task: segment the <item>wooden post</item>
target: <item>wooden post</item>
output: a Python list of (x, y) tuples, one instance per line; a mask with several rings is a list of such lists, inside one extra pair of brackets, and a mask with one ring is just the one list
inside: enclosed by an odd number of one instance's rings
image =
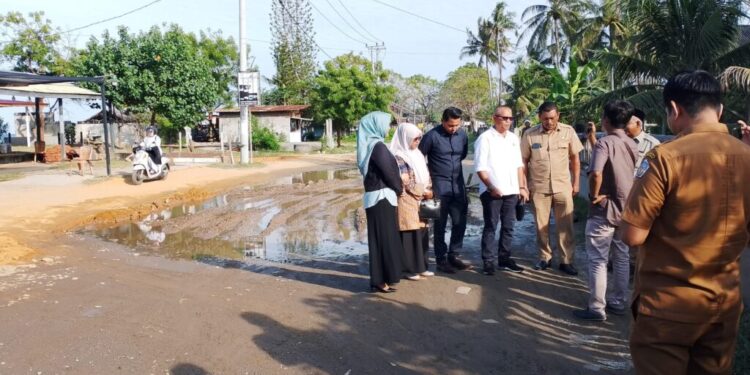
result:
[(35, 147), (35, 154), (43, 154), (45, 150), (44, 135), (44, 114), (41, 108), (43, 98), (35, 98), (36, 125), (37, 134), (36, 138)]
[(59, 97), (58, 101), (59, 121), (58, 120), (59, 127), (58, 132), (59, 140), (61, 151), (61, 155), (60, 162), (65, 161), (66, 157), (65, 150), (65, 126), (63, 118), (63, 99)]

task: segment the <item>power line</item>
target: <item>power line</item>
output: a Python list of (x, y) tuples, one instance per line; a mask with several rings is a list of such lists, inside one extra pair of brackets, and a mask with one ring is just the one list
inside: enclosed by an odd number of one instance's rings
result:
[(367, 43), (361, 40), (355, 38), (345, 32), (334, 23), (323, 13), (318, 9), (312, 1), (309, 2), (315, 11), (316, 11), (329, 23), (340, 32), (347, 37), (352, 40), (359, 43), (364, 44), (366, 45)]
[(431, 19), (425, 17), (415, 13), (397, 7), (379, 0), (371, 0), (373, 1), (391, 8), (396, 10), (413, 16), (435, 24), (440, 25), (445, 27), (459, 32), (465, 35), (466, 31), (444, 23)]
[(374, 41), (376, 41), (363, 34), (350, 23), (348, 21), (333, 5), (330, 1), (331, 0), (325, 0), (328, 4), (334, 11), (349, 27), (366, 40)]
[[(456, 54), (453, 52), (432, 52), (410, 51), (387, 51), (392, 54), (405, 55), (444, 56), (453, 56)], [(324, 46), (327, 50), (340, 51), (362, 51), (355, 48), (346, 48), (332, 47)], [(249, 41), (267, 44), (272, 44), (272, 42), (267, 40), (259, 39), (254, 39), (248, 38), (247, 40)]]
[(154, 0), (149, 3), (116, 16), (105, 19), (98, 21), (82, 26), (64, 31), (57, 33), (58, 34), (71, 33), (69, 32), (77, 31), (83, 29), (103, 23), (107, 22), (123, 17), (141, 10), (146, 8), (163, 0)]
[(338, 1), (344, 9), (353, 19), (360, 27), (361, 28), (375, 40), (379, 40), (382, 41), (381, 39), (376, 37), (365, 28), (358, 20), (349, 10), (342, 1), (343, 0), (338, 0)]
[[(83, 26), (78, 27), (63, 31), (55, 32), (50, 35), (58, 35), (65, 34), (84, 29), (93, 26), (111, 21), (131, 14), (146, 8), (163, 0), (155, 0), (144, 5), (121, 14), (94, 22)], [(0, 41), (0, 44), (4, 44), (11, 43), (13, 40), (8, 40), (4, 41)]]
[[(294, 23), (297, 26), (298, 32), (301, 32), (302, 30), (301, 26), (300, 26), (298, 21), (291, 13), (286, 7), (283, 1), (284, 0), (278, 0), (278, 2), (282, 9), (290, 18)], [(334, 58), (326, 52), (315, 40), (311, 38), (311, 40), (320, 51), (330, 59)]]

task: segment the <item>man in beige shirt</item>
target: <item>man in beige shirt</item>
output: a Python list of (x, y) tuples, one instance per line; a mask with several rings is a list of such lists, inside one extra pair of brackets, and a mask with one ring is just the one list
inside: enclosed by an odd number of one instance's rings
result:
[(537, 270), (544, 270), (551, 265), (552, 253), (549, 237), (549, 224), (550, 212), (554, 211), (556, 227), (558, 231), (558, 246), (561, 253), (559, 269), (569, 275), (577, 275), (578, 271), (572, 264), (575, 247), (575, 239), (573, 225), (573, 217), (574, 207), (573, 198), (579, 191), (580, 166), (579, 153), (583, 147), (573, 127), (559, 122), (559, 110), (554, 102), (545, 102), (539, 108), (538, 113), (540, 124), (526, 131), (522, 138), (521, 149), (535, 216), (537, 232), (537, 243), (540, 253), (539, 260), (534, 267)]

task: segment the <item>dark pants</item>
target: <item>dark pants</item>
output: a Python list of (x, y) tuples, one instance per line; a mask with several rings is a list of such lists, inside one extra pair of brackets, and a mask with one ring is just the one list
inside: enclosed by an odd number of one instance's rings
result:
[(154, 147), (146, 151), (149, 156), (153, 162), (157, 165), (161, 165), (161, 153), (160, 153), (158, 148)]
[[(436, 261), (441, 262), (446, 260), (446, 254), (449, 256), (459, 256), (462, 248), (464, 235), (466, 227), (468, 207), (468, 201), (465, 195), (463, 196), (440, 196), (441, 204), (440, 218), (435, 220), (434, 231), (434, 244)], [(445, 241), (446, 225), (449, 215), (451, 219), (451, 224), (450, 249)]]
[(636, 375), (684, 374), (731, 374), (733, 357), (736, 346), (739, 322), (739, 315), (734, 315), (713, 323), (687, 323), (671, 321), (649, 316), (638, 314), (631, 326), (630, 347)]
[(484, 192), (480, 197), (483, 209), (484, 226), (481, 243), (482, 258), (484, 262), (489, 263), (493, 262), (495, 258), (493, 249), (495, 241), (495, 233), (498, 224), (501, 224), (500, 237), (498, 243), (498, 262), (504, 262), (510, 260), (515, 218), (515, 210), (518, 200), (518, 195), (508, 195), (497, 198), (493, 197), (489, 192)]

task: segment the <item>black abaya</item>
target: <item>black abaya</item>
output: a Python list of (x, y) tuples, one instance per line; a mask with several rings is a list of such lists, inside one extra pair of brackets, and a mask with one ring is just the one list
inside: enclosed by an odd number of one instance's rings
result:
[(376, 286), (399, 283), (402, 273), (401, 255), (403, 251), (398, 228), (396, 207), (392, 206), (387, 199), (382, 199), (374, 206), (366, 209), (368, 237), (370, 272), (370, 286)]

